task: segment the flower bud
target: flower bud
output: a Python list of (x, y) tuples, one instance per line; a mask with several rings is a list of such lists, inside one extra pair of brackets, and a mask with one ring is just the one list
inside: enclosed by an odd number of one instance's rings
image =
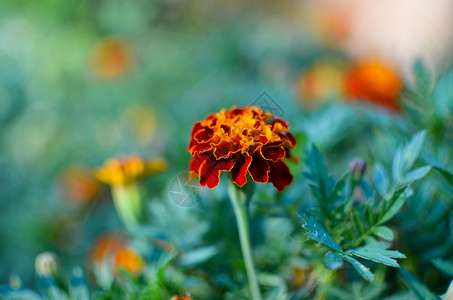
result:
[(363, 159), (357, 158), (350, 161), (349, 166), (350, 172), (353, 178), (358, 180), (362, 178), (366, 170), (366, 163)]
[(58, 257), (53, 253), (49, 252), (45, 252), (38, 254), (35, 260), (35, 270), (38, 275), (43, 276), (54, 276), (57, 274), (59, 267)]

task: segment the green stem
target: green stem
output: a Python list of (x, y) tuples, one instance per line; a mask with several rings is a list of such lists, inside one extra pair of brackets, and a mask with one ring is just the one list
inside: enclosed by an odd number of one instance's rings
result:
[(112, 192), (113, 200), (115, 208), (120, 218), (124, 224), (128, 229), (132, 229), (139, 225), (143, 217), (143, 206), (140, 191), (139, 184), (133, 183), (126, 185), (122, 185), (112, 186)]
[(251, 197), (251, 193), (248, 193), (244, 190), (237, 187), (234, 183), (230, 182), (228, 189), (229, 194), (233, 207), (236, 219), (239, 235), (242, 253), (245, 264), (251, 295), (253, 300), (262, 300), (255, 269), (252, 257), (248, 220), (248, 203)]

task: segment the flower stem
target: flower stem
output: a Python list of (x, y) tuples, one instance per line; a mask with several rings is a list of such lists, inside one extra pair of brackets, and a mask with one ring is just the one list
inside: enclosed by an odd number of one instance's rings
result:
[(230, 199), (232, 203), (236, 219), (239, 235), (242, 253), (245, 264), (251, 295), (253, 300), (261, 300), (261, 296), (258, 283), (251, 252), (251, 246), (249, 233), (248, 216), (248, 212), (247, 207), (252, 193), (248, 193), (244, 190), (236, 187), (234, 183), (230, 182), (228, 189)]
[(140, 193), (140, 189), (137, 183), (132, 183), (127, 185), (121, 185), (113, 186), (112, 189), (113, 200), (115, 208), (120, 218), (124, 224), (128, 229), (132, 229), (138, 226), (143, 216), (143, 206), (141, 197)]

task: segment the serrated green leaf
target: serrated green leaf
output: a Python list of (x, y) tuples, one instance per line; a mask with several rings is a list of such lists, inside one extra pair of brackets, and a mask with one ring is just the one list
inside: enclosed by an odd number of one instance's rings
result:
[(388, 241), (392, 241), (394, 237), (393, 231), (389, 228), (385, 226), (377, 226), (373, 231), (374, 234)]
[(453, 261), (447, 261), (442, 259), (436, 258), (431, 261), (438, 269), (447, 274), (451, 276), (453, 276)]
[(382, 224), (391, 219), (401, 208), (404, 205), (405, 199), (404, 197), (399, 197), (395, 202), (387, 211), (379, 221), (379, 224)]
[(392, 197), (384, 202), (382, 203), (383, 207), (381, 212), (381, 216), (378, 219), (377, 225), (380, 225), (391, 219), (400, 209), (404, 204), (405, 200), (405, 196), (404, 193), (408, 188), (408, 186), (405, 186), (398, 189), (393, 193)]
[(404, 254), (397, 251), (385, 250), (378, 248), (372, 248), (368, 246), (347, 251), (346, 253), (365, 259), (384, 264), (389, 266), (396, 267), (400, 266), (394, 258), (405, 258)]
[(305, 224), (302, 225), (303, 228), (309, 231), (306, 235), (307, 236), (311, 239), (326, 246), (339, 253), (343, 252), (341, 248), (329, 234), (323, 227), (314, 220), (310, 218), (307, 216), (302, 216), (303, 221), (304, 219)]
[(405, 269), (402, 268), (398, 270), (400, 274), (403, 279), (408, 286), (416, 295), (420, 300), (433, 300), (440, 299), (437, 297), (422, 283), (413, 275)]
[(355, 259), (347, 255), (343, 256), (358, 272), (364, 279), (370, 282), (374, 281), (375, 277), (373, 273), (365, 266), (359, 262)]
[(319, 190), (316, 196), (323, 200), (327, 200), (331, 195), (334, 184), (333, 178), (327, 173), (327, 170), (324, 157), (316, 146), (312, 144), (311, 152), (309, 152), (307, 156), (306, 163), (310, 169), (310, 178), (314, 183), (313, 187)]
[(420, 179), (424, 177), (431, 171), (432, 167), (430, 166), (424, 166), (422, 167), (421, 167), (411, 171), (405, 175), (403, 179), (401, 179), (399, 183), (403, 185), (406, 184), (407, 184)]

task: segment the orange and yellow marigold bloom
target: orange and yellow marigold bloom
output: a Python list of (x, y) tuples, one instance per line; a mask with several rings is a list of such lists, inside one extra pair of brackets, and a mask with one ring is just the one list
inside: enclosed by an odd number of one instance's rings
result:
[(156, 159), (147, 161), (139, 156), (131, 156), (123, 158), (111, 159), (107, 160), (102, 168), (101, 168), (96, 172), (96, 176), (100, 181), (113, 186), (126, 185), (130, 183), (134, 183), (141, 179), (153, 174), (160, 172), (166, 169), (167, 165), (166, 161), (163, 159)]
[(375, 104), (398, 111), (400, 108), (398, 101), (399, 95), (402, 89), (402, 81), (399, 74), (393, 66), (377, 60), (366, 60), (356, 64), (351, 67), (345, 76), (344, 81), (344, 94), (351, 100), (358, 100), (362, 99), (367, 100)]
[(193, 127), (188, 148), (193, 158), (190, 164), (190, 174), (198, 174), (200, 185), (212, 188), (216, 187), (220, 181), (219, 177), (223, 171), (230, 172), (234, 183), (240, 187), (244, 186), (247, 181), (247, 173), (251, 176), (252, 180), (263, 183), (271, 182), (280, 192), (293, 181), (293, 177), (288, 167), (282, 159), (290, 157), (289, 149), (295, 147), (296, 143), (294, 136), (290, 133), (288, 124), (281, 119), (273, 116), (257, 107), (235, 108), (228, 110), (223, 110), (218, 113), (210, 115), (203, 121), (197, 122)]

